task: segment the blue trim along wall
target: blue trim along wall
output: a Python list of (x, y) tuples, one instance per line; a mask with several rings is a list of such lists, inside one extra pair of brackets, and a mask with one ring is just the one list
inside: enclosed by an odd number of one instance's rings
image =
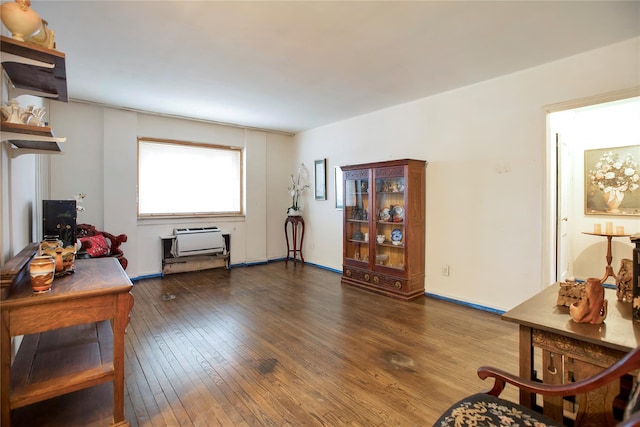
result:
[[(505, 313), (505, 311), (492, 308), (476, 304), (470, 303), (425, 292), (424, 296), (457, 304), (484, 311), (501, 315)], [(230, 268), (247, 267), (276, 262), (281, 262), (285, 260), (285, 258), (279, 258), (261, 262), (247, 263), (243, 263), (230, 265)], [(313, 263), (305, 262), (304, 265), (311, 266), (329, 271), (338, 274), (342, 274), (343, 271)], [(141, 276), (129, 279), (133, 282), (150, 278), (163, 277), (163, 274), (155, 274), (153, 275)]]
[(425, 292), (425, 296), (432, 298), (441, 300), (449, 302), (456, 304), (470, 307), (476, 309), (493, 313), (501, 315), (505, 313), (505, 311), (492, 308), (462, 301), (450, 298), (444, 297), (438, 295)]

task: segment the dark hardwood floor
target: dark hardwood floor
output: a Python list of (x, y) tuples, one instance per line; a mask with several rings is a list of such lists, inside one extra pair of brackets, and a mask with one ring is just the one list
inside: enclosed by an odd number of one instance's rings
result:
[[(449, 405), (464, 396), (491, 387), (477, 377), (475, 369), (485, 363), (518, 373), (517, 327), (497, 315), (423, 296), (412, 302), (404, 302), (341, 285), (339, 274), (307, 265), (278, 262), (259, 266), (178, 274), (136, 282), (133, 291), (135, 302), (126, 336), (126, 417), (133, 426), (430, 426)], [(23, 409), (35, 415), (27, 425), (109, 426), (110, 385), (103, 385)], [(508, 389), (502, 396), (517, 400), (517, 391)]]

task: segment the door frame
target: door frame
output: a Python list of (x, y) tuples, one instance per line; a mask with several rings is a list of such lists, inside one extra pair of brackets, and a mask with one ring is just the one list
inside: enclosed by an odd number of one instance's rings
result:
[(551, 113), (563, 111), (631, 98), (640, 96), (640, 86), (606, 93), (569, 101), (548, 105), (543, 108), (545, 131), (545, 147), (544, 158), (545, 172), (543, 178), (542, 225), (542, 246), (543, 250), (542, 267), (543, 288), (556, 283), (557, 279), (557, 254), (562, 249), (557, 246), (561, 243), (557, 232), (560, 224), (557, 188), (558, 182), (557, 176), (558, 166), (558, 159), (556, 153), (556, 137), (550, 126), (549, 117)]

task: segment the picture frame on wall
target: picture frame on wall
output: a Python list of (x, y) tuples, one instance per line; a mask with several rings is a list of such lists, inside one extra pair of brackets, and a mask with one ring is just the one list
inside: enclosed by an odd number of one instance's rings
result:
[(341, 210), (344, 208), (343, 185), (343, 180), (342, 171), (340, 166), (336, 166), (335, 169), (335, 207), (337, 210)]
[(326, 200), (327, 185), (326, 184), (326, 158), (321, 160), (314, 160), (315, 182), (315, 200)]
[(640, 145), (613, 147), (585, 150), (584, 154), (585, 188), (585, 214), (594, 215), (640, 216)]

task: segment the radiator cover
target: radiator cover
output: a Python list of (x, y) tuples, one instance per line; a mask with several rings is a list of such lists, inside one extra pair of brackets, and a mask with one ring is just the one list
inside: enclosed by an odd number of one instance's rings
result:
[(176, 236), (174, 248), (172, 248), (172, 254), (177, 257), (196, 255), (224, 253), (225, 245), (221, 230), (217, 227), (200, 227), (198, 228), (180, 228), (174, 229), (174, 235)]

